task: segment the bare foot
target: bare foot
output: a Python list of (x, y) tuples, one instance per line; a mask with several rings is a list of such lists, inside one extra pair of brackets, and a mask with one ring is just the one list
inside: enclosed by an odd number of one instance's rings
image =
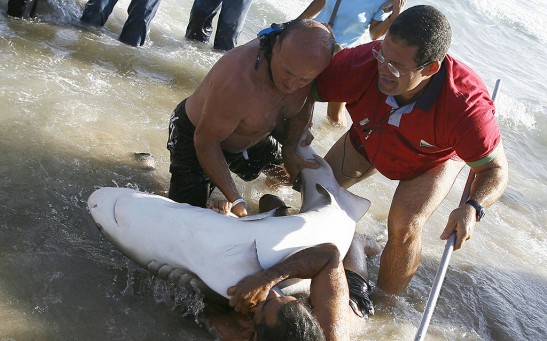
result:
[(290, 181), (290, 177), (286, 170), (283, 166), (275, 166), (270, 169), (263, 171), (266, 176), (266, 182), (265, 180), (267, 186), (274, 189), (278, 188), (282, 186), (291, 186)]

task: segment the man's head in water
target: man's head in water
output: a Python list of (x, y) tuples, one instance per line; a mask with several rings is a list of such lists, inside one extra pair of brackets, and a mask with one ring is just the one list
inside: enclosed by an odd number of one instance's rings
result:
[(271, 290), (267, 299), (259, 303), (256, 308), (254, 314), (254, 324), (255, 332), (250, 340), (265, 341), (276, 341), (280, 340), (289, 341), (320, 341), (325, 339), (321, 328), (318, 322), (312, 314), (295, 297), (289, 296), (280, 296)]
[(270, 65), (273, 81), (276, 87), (283, 93), (291, 93), (311, 83), (327, 66), (332, 58), (334, 49), (334, 39), (330, 30), (324, 25), (313, 20), (294, 20), (288, 24), (276, 38), (272, 51), (272, 55)]

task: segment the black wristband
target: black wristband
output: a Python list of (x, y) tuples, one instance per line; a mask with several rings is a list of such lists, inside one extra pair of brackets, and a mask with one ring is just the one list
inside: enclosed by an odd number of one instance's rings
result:
[(476, 211), (476, 221), (478, 222), (483, 218), (485, 214), (485, 210), (483, 206), (479, 204), (476, 200), (470, 199), (465, 203), (471, 205)]

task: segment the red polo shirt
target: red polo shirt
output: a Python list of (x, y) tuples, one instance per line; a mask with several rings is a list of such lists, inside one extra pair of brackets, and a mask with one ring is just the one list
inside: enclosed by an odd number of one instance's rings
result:
[(316, 80), (313, 87), (314, 96), (317, 101), (344, 102), (353, 122), (351, 129), (352, 141), (356, 149), (360, 150), (383, 175), (391, 179), (408, 180), (420, 175), (449, 159), (457, 156), (473, 166), (489, 162), (495, 154), (495, 150), (501, 140), (500, 131), (494, 116), (495, 108), (481, 79), (467, 66), (449, 56), (444, 59), (441, 69), (432, 77), (423, 93), (414, 103), (397, 109), (397, 104), (393, 97), (385, 95), (378, 90), (378, 64), (371, 51), (372, 47), (381, 44), (376, 41), (364, 45), (345, 49), (336, 54), (328, 67)]

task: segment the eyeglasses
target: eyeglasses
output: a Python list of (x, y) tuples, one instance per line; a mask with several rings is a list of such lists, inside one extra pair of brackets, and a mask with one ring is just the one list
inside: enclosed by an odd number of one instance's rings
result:
[(429, 62), (424, 64), (418, 67), (411, 70), (406, 70), (403, 72), (398, 69), (400, 68), (398, 68), (386, 60), (386, 59), (381, 51), (382, 50), (378, 51), (374, 48), (372, 48), (372, 52), (374, 57), (375, 57), (379, 64), (383, 64), (387, 62), (387, 66), (388, 70), (392, 73), (392, 75), (398, 78), (402, 77), (404, 75), (409, 72), (414, 71), (421, 69), (422, 69), (429, 64), (431, 63)]

